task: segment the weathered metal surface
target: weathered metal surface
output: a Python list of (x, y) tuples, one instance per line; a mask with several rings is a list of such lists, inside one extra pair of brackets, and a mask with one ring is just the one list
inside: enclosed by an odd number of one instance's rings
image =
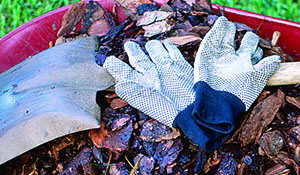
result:
[(83, 39), (59, 45), (38, 54), (13, 67), (0, 75), (0, 105), (0, 164), (37, 146), (61, 136), (75, 132), (100, 127), (100, 109), (95, 100), (97, 91), (106, 89), (114, 84), (114, 79), (103, 69), (95, 63), (94, 51), (98, 46), (98, 37), (90, 37)]

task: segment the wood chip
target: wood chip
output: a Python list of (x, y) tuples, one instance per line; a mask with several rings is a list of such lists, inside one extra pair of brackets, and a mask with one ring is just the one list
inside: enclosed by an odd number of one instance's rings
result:
[(86, 7), (86, 2), (84, 1), (80, 1), (80, 2), (73, 4), (72, 5), (69, 9), (64, 15), (62, 20), (61, 27), (58, 32), (57, 35), (57, 37), (59, 37), (66, 33), (69, 33), (81, 19), (83, 17), (84, 11)]
[(259, 103), (254, 107), (250, 116), (250, 117), (244, 126), (239, 136), (239, 140), (241, 141), (243, 147), (253, 141), (257, 138), (259, 138), (261, 133), (262, 129), (272, 122), (277, 112), (282, 105), (284, 100), (285, 94), (280, 90), (279, 89), (276, 93), (270, 96)]
[(113, 99), (111, 102), (110, 106), (112, 109), (116, 109), (124, 107), (128, 105), (128, 103), (124, 100), (120, 98), (115, 98), (117, 99)]
[(203, 39), (199, 37), (194, 35), (182, 35), (184, 36), (169, 37), (164, 40), (164, 41), (168, 41), (172, 43), (173, 44), (178, 47), (193, 43), (200, 43), (202, 40)]
[(296, 97), (286, 96), (286, 100), (293, 105), (300, 109), (300, 97)]

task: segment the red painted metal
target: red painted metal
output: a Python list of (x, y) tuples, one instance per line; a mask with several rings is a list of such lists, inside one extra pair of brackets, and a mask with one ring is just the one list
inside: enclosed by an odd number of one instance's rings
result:
[[(56, 38), (56, 33), (60, 27), (62, 17), (69, 7), (70, 6), (66, 6), (52, 11), (34, 19), (20, 26), (0, 39), (0, 73), (8, 69), (24, 60), (30, 56), (34, 55), (48, 48), (49, 41), (55, 42)], [(225, 11), (225, 15), (229, 20), (244, 23), (255, 29), (261, 25), (261, 28), (258, 34), (264, 38), (272, 38), (273, 31), (278, 31), (282, 34), (277, 44), (282, 47), (283, 51), (293, 56), (298, 61), (300, 61), (300, 44), (297, 43), (300, 41), (300, 23), (293, 22), (249, 12), (227, 7), (224, 7)], [(100, 0), (99, 3), (106, 9), (112, 11), (115, 3), (111, 0)], [(126, 18), (122, 10), (120, 6), (117, 9), (119, 22)], [(224, 8), (218, 5), (213, 5), (213, 9), (218, 13), (218, 8)], [(160, 5), (161, 3), (166, 0), (158, 0)]]
[[(57, 9), (40, 16), (22, 25), (9, 33), (0, 39), (0, 73), (8, 69), (21, 62), (27, 58), (49, 48), (49, 42), (51, 41), (55, 43), (56, 39), (57, 39), (56, 34), (61, 25), (61, 21), (64, 14), (69, 9), (70, 5), (68, 5)], [(104, 8), (112, 12), (115, 4), (112, 0), (102, 0), (98, 1)], [(126, 17), (121, 7), (117, 7), (118, 17), (119, 23), (126, 18)]]

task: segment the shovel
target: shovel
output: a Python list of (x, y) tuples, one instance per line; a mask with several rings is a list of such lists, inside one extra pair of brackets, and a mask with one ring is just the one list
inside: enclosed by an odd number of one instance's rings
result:
[(95, 63), (94, 51), (98, 48), (98, 37), (93, 36), (53, 47), (27, 59), (21, 63), (0, 74), (0, 164), (5, 162), (27, 151), (44, 143), (64, 135), (76, 132), (100, 127), (100, 108), (96, 102), (96, 95), (97, 91), (105, 90), (116, 82), (109, 73)]

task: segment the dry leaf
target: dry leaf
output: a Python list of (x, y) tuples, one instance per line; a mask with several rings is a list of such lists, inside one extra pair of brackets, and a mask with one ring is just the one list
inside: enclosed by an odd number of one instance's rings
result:
[(237, 168), (238, 163), (234, 160), (234, 154), (230, 153), (226, 153), (225, 157), (223, 158), (219, 167), (217, 171), (217, 173), (218, 175), (225, 174), (235, 174), (235, 172)]
[(113, 175), (129, 175), (129, 173), (127, 169), (126, 168), (126, 163), (124, 162), (118, 162), (120, 163), (116, 163), (109, 165), (109, 170), (108, 174)]
[(250, 31), (255, 32), (255, 30), (245, 24), (236, 22), (234, 22), (235, 25), (238, 31)]
[(55, 43), (55, 46), (60, 44), (76, 40), (88, 37), (88, 35), (86, 34), (81, 34), (75, 37), (66, 37), (62, 36), (58, 37)]
[(122, 129), (114, 132), (109, 128), (105, 127), (106, 124), (103, 120), (101, 123), (101, 128), (99, 129), (90, 130), (90, 136), (95, 146), (99, 148), (105, 147), (113, 151), (123, 151), (127, 149), (129, 144), (129, 140), (130, 140), (133, 129), (133, 124), (131, 119)]
[(294, 155), (294, 160), (298, 162), (300, 162), (300, 145), (299, 145), (295, 148)]
[(193, 2), (194, 3), (201, 6), (202, 7), (206, 8), (207, 9), (211, 10), (211, 1), (209, 0), (184, 0), (185, 2), (191, 6), (193, 6)]
[(115, 119), (110, 126), (111, 130), (114, 131), (120, 130), (122, 128), (132, 119), (128, 116), (123, 116), (125, 117), (117, 118)]
[(265, 90), (262, 92), (261, 93), (257, 99), (256, 101), (259, 102), (266, 98), (267, 96), (268, 95), (272, 92), (268, 91)]
[(288, 153), (282, 151), (278, 154), (277, 159), (277, 161), (281, 163), (281, 164), (290, 165), (288, 166), (293, 166), (294, 169), (297, 175), (299, 175), (300, 173), (300, 167), (295, 160), (291, 159), (288, 154)]

